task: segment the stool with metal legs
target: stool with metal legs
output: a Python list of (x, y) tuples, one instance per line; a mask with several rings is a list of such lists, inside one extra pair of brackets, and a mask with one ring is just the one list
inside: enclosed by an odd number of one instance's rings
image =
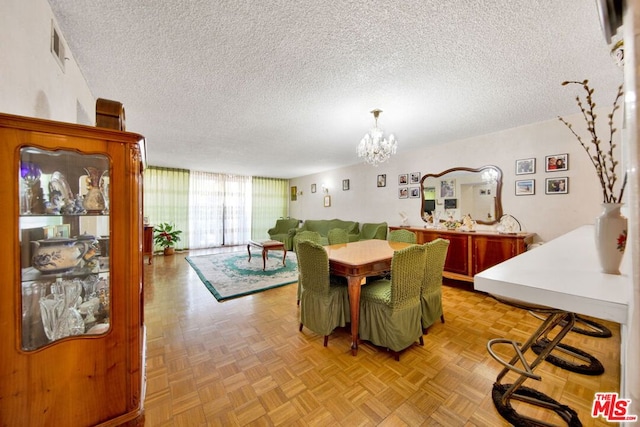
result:
[[(577, 413), (569, 407), (534, 389), (522, 385), (527, 379), (542, 380), (541, 376), (534, 373), (535, 368), (545, 359), (571, 329), (575, 322), (575, 314), (568, 312), (548, 307), (531, 304), (516, 300), (493, 296), (497, 301), (519, 308), (547, 314), (547, 317), (536, 331), (523, 344), (504, 338), (491, 339), (487, 344), (488, 353), (504, 367), (498, 375), (492, 391), (492, 397), (495, 407), (503, 418), (517, 426), (553, 426), (554, 424), (532, 418), (518, 413), (511, 405), (511, 400), (515, 400), (553, 411), (569, 426), (581, 426)], [(525, 355), (540, 339), (548, 337), (550, 332), (559, 325), (562, 329), (541, 350), (535, 359), (530, 362), (526, 359)], [(498, 344), (508, 344), (512, 346), (516, 354), (508, 361), (504, 360), (494, 352), (493, 346)], [(511, 384), (502, 384), (502, 380), (509, 371), (519, 374), (518, 378)], [(517, 366), (518, 362), (522, 367)]]
[[(572, 332), (574, 332), (585, 335), (598, 338), (608, 338), (612, 336), (612, 331), (605, 326), (593, 320), (575, 313), (575, 323)], [(530, 311), (530, 314), (540, 320), (544, 320), (544, 317), (534, 312)]]

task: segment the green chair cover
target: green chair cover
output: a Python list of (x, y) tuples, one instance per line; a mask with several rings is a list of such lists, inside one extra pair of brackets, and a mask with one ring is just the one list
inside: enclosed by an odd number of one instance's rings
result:
[(321, 236), (319, 232), (305, 230), (297, 233), (293, 239), (294, 243), (294, 249), (297, 253), (297, 243), (304, 240), (308, 241), (312, 241), (321, 244)]
[[(317, 232), (305, 230), (301, 232), (297, 233), (293, 240), (294, 242), (294, 248), (297, 254), (298, 242), (303, 241), (312, 241), (316, 243), (320, 244), (321, 240), (321, 235)], [(298, 306), (300, 302), (301, 292), (301, 274), (300, 265), (298, 262), (298, 271), (299, 275), (298, 278), (297, 301)]]
[(337, 244), (344, 244), (349, 243), (349, 239), (348, 234), (346, 230), (342, 228), (335, 228), (328, 231), (328, 242), (330, 245)]
[(328, 345), (328, 337), (336, 327), (344, 327), (350, 320), (350, 308), (347, 287), (332, 284), (330, 280), (328, 255), (324, 247), (317, 243), (305, 240), (298, 242), (298, 262), (302, 284), (301, 288), (300, 311), (300, 332), (305, 325), (311, 331), (324, 336), (324, 346)]
[(425, 272), (423, 284), (421, 289), (422, 323), (423, 332), (439, 318), (444, 324), (444, 317), (442, 305), (442, 291), (443, 271), (450, 241), (439, 238), (423, 245), (426, 253)]
[(360, 231), (359, 240), (364, 240), (375, 239), (386, 240), (387, 236), (388, 225), (385, 221), (381, 223), (363, 223)]
[(397, 230), (393, 230), (389, 232), (388, 241), (396, 241), (400, 242), (413, 243), (413, 244), (417, 243), (417, 237), (415, 233), (411, 231), (403, 229), (399, 229)]
[(271, 240), (280, 241), (284, 243), (285, 247), (288, 251), (293, 249), (293, 238), (299, 225), (300, 221), (294, 218), (290, 218), (286, 219), (278, 219), (275, 226), (267, 231)]
[(361, 290), (360, 305), (359, 335), (361, 339), (369, 341), (376, 345), (387, 348), (395, 353), (395, 359), (399, 360), (398, 352), (402, 351), (417, 341), (423, 344), (422, 338), (420, 292), (425, 270), (425, 248), (421, 245), (415, 245), (395, 252), (391, 264), (391, 280), (382, 279), (363, 286)]

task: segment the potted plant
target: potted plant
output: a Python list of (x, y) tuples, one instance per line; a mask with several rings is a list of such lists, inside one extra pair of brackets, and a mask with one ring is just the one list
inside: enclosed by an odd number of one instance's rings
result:
[(180, 235), (182, 231), (175, 228), (175, 225), (167, 223), (161, 223), (155, 227), (155, 232), (154, 241), (156, 245), (163, 247), (164, 251), (164, 255), (173, 255), (175, 251), (174, 245), (180, 241)]

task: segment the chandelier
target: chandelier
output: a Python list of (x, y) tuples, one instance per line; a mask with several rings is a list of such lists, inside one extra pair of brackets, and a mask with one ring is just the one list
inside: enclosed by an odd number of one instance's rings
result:
[(362, 138), (357, 148), (358, 157), (362, 158), (368, 163), (375, 166), (388, 160), (391, 155), (396, 153), (397, 142), (393, 134), (390, 135), (388, 140), (384, 137), (383, 130), (379, 128), (377, 122), (379, 115), (382, 111), (377, 108), (370, 112), (373, 113), (375, 120), (375, 127)]

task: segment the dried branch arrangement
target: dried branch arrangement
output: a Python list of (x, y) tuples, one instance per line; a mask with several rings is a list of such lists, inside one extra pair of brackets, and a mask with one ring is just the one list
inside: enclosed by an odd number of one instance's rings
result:
[(596, 104), (593, 98), (594, 90), (588, 85), (588, 79), (581, 82), (577, 81), (564, 81), (562, 85), (576, 84), (582, 86), (586, 93), (586, 106), (580, 96), (576, 97), (577, 104), (581, 111), (585, 120), (590, 137), (590, 141), (587, 144), (583, 139), (564, 118), (558, 116), (558, 118), (573, 134), (587, 153), (595, 169), (602, 188), (603, 198), (603, 203), (621, 203), (627, 181), (626, 172), (617, 197), (615, 195), (615, 185), (618, 179), (616, 172), (619, 163), (614, 156), (614, 149), (617, 145), (613, 143), (613, 135), (617, 130), (613, 125), (613, 120), (615, 113), (619, 108), (619, 102), (623, 95), (622, 84), (618, 88), (618, 92), (613, 103), (612, 110), (608, 117), (609, 135), (608, 142), (603, 144), (597, 133), (595, 124), (597, 116), (595, 112)]

